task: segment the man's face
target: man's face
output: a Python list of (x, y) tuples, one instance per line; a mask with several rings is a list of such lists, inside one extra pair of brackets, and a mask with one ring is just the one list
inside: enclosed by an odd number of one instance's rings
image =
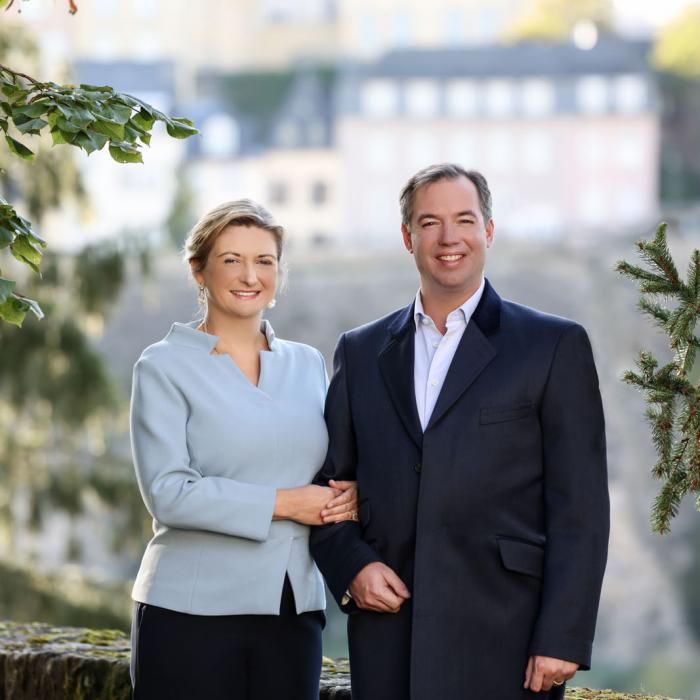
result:
[(493, 220), (484, 222), (475, 185), (465, 177), (452, 180), (443, 179), (420, 188), (414, 193), (413, 212), (409, 230), (402, 224), (402, 232), (405, 246), (414, 256), (421, 280), (421, 290), (424, 295), (462, 296), (466, 299), (479, 288), (484, 267), (486, 250), (492, 245), (494, 225)]

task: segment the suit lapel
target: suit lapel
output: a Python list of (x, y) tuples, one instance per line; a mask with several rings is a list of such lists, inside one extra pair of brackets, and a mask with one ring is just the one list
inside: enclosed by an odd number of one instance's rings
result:
[(414, 378), (414, 343), (415, 329), (413, 315), (413, 303), (402, 311), (389, 328), (390, 337), (388, 343), (380, 352), (378, 358), (380, 370), (395, 408), (406, 430), (418, 447), (422, 446), (422, 432), (416, 406)]
[(494, 358), (497, 353), (488, 337), (498, 329), (500, 318), (501, 299), (487, 280), (479, 303), (466, 328), (453, 358), (427, 427), (426, 432), (443, 417)]

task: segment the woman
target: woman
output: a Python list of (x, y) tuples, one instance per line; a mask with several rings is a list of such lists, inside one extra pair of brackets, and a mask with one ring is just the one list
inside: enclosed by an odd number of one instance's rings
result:
[(166, 338), (146, 349), (135, 366), (131, 410), (132, 447), (139, 486), (146, 506), (153, 517), (154, 536), (147, 546), (132, 594), (136, 602), (132, 630), (132, 678), (136, 700), (158, 698), (216, 699), (318, 698), (325, 600), (322, 580), (308, 552), (309, 526), (358, 517), (355, 482), (331, 482), (332, 489), (309, 484), (324, 459), (328, 440), (322, 412), (327, 381), (322, 355), (310, 346), (277, 339), (262, 312), (273, 305), (279, 280), (284, 231), (264, 208), (246, 199), (215, 207), (196, 224), (185, 245), (185, 253), (205, 305), (204, 319), (187, 324), (174, 323)]

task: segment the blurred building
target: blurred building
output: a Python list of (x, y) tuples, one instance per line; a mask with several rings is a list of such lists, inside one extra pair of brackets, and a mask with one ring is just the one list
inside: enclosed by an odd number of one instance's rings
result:
[(268, 204), (301, 244), (338, 240), (380, 244), (393, 239), (398, 226), (397, 194), (407, 177), (424, 165), (452, 160), (483, 171), (492, 183), (499, 234), (556, 236), (645, 227), (658, 216), (659, 125), (660, 111), (656, 82), (647, 62), (648, 43), (604, 36), (590, 51), (569, 44), (505, 46), (493, 43), (526, 0), (497, 0), (493, 2), (438, 0), (429, 4), (416, 0), (298, 0), (211, 0), (205, 7), (189, 0), (172, 0), (166, 7), (155, 0), (80, 2), (78, 14), (69, 16), (63, 3), (22, 2), (22, 19), (37, 28), (47, 60), (71, 59), (78, 81), (107, 84), (194, 119), (202, 133), (184, 143), (156, 134), (142, 166), (115, 167), (105, 153), (93, 154), (83, 167), (93, 206), (87, 223), (93, 237), (136, 228), (154, 232), (162, 228), (176, 192), (176, 177), (182, 166), (195, 194), (194, 215), (225, 199), (247, 195)]

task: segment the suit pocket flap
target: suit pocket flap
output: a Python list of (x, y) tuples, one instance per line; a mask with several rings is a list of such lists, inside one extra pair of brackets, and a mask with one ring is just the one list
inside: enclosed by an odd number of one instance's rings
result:
[(505, 568), (512, 571), (532, 576), (541, 579), (543, 575), (544, 557), (544, 549), (539, 545), (518, 540), (498, 538), (498, 544), (502, 561)]
[(504, 422), (514, 420), (525, 417), (534, 412), (534, 405), (529, 403), (508, 407), (485, 407), (480, 409), (480, 423), (484, 424)]

